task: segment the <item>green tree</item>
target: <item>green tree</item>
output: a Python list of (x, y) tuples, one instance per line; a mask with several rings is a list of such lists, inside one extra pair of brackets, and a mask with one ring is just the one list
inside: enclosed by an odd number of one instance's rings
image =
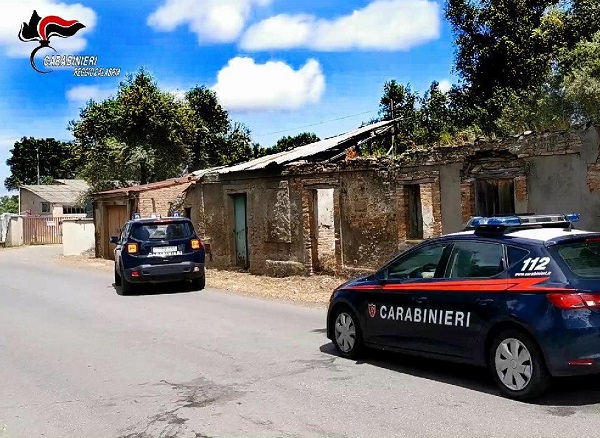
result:
[(583, 122), (589, 120), (600, 121), (600, 30), (592, 36), (590, 41), (582, 40), (575, 46), (573, 50), (566, 53), (565, 57), (569, 66), (569, 71), (565, 72), (564, 83), (565, 94), (567, 101), (571, 103), (575, 108), (574, 116), (576, 121)]
[(39, 165), (40, 183), (48, 183), (55, 179), (70, 179), (75, 177), (81, 166), (81, 161), (76, 147), (70, 142), (59, 141), (53, 138), (39, 139), (31, 137), (25, 137), (16, 142), (11, 150), (11, 156), (6, 162), (10, 169), (11, 174), (4, 182), (5, 189), (16, 190), (20, 185), (29, 184), (37, 184), (38, 168), (38, 151), (39, 153)]
[(9, 213), (18, 214), (19, 202), (18, 196), (15, 195), (11, 196), (0, 196), (0, 214), (5, 213)]
[(174, 95), (160, 90), (154, 79), (142, 68), (136, 75), (128, 75), (127, 79), (120, 84), (117, 96), (98, 103), (91, 101), (81, 112), (78, 120), (71, 122), (70, 127), (85, 159), (85, 165), (82, 173), (94, 187), (108, 182), (134, 179), (142, 184), (170, 178), (179, 174), (189, 157), (190, 149), (198, 134), (193, 121), (193, 112), (185, 102), (178, 101)]
[(505, 102), (514, 94), (539, 88), (547, 78), (558, 50), (564, 43), (564, 35), (557, 24), (562, 25), (561, 16), (556, 9), (560, 0), (447, 0), (446, 15), (454, 30), (457, 49), (455, 63), (455, 67), (465, 85), (462, 90), (462, 97), (464, 104), (476, 109), (471, 122), (477, 124), (487, 132), (496, 132), (495, 121), (501, 116)]
[(456, 131), (452, 121), (448, 94), (440, 90), (438, 81), (433, 81), (428, 90), (421, 101), (421, 119), (423, 127), (420, 142), (427, 144), (441, 142), (446, 143), (450, 141), (452, 136)]
[(198, 86), (193, 88), (186, 93), (186, 100), (193, 114), (193, 122), (195, 126), (196, 134), (194, 141), (191, 146), (189, 161), (189, 166), (195, 170), (225, 164), (228, 160), (227, 151), (223, 150), (228, 141), (228, 136), (230, 129), (230, 123), (227, 111), (222, 108), (218, 101), (216, 94), (211, 90), (203, 86)]
[(320, 138), (316, 134), (308, 132), (304, 132), (293, 136), (285, 136), (279, 139), (274, 146), (267, 150), (267, 154), (272, 154), (282, 152), (289, 151), (298, 147), (313, 143), (320, 141)]

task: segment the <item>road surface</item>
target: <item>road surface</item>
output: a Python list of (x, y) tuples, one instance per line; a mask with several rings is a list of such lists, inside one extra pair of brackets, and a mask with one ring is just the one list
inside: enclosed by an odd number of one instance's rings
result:
[(59, 265), (51, 259), (59, 252), (57, 246), (0, 250), (0, 437), (148, 438), (153, 437), (466, 437), (567, 437), (598, 436), (600, 429), (600, 378), (560, 381), (556, 389), (536, 404), (524, 404), (500, 397), (483, 370), (380, 353), (361, 363), (337, 357), (324, 334), (324, 310), (249, 298), (208, 289), (202, 292), (170, 293), (161, 288), (146, 295), (122, 297), (115, 293), (111, 274)]

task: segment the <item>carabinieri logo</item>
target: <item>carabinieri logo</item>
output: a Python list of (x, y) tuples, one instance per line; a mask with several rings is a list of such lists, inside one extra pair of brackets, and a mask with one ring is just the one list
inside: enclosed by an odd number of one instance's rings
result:
[(39, 73), (46, 74), (53, 70), (46, 71), (42, 71), (37, 68), (35, 62), (35, 56), (38, 51), (43, 48), (49, 48), (56, 52), (56, 51), (50, 44), (50, 39), (53, 35), (62, 38), (67, 38), (72, 36), (86, 26), (76, 20), (66, 20), (57, 16), (48, 16), (41, 18), (34, 9), (28, 25), (23, 21), (19, 35), (19, 39), (24, 42), (35, 41), (39, 41), (39, 46), (32, 51), (30, 57), (30, 62), (33, 69)]

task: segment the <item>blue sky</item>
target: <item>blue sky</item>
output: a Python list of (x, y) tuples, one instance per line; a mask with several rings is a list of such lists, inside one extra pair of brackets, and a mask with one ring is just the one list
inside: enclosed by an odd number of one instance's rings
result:
[[(422, 93), (434, 79), (446, 85), (457, 80), (452, 74), (453, 40), (449, 26), (443, 17), (443, 2), (432, 0), (360, 0), (305, 2), (286, 0), (153, 0), (134, 2), (107, 0), (72, 1), (44, 0), (3, 0), (0, 6), (0, 79), (3, 85), (0, 101), (0, 179), (2, 183), (10, 172), (5, 163), (13, 143), (23, 136), (48, 137), (69, 140), (68, 121), (77, 117), (79, 110), (89, 98), (102, 99), (115, 91), (124, 74), (145, 67), (153, 74), (162, 88), (175, 92), (186, 90), (195, 85), (205, 85), (214, 89), (233, 120), (245, 123), (250, 129), (254, 140), (267, 147), (283, 136), (310, 130), (323, 138), (355, 128), (376, 114), (384, 83), (391, 78), (410, 85)], [(59, 54), (98, 55), (98, 67), (119, 67), (123, 73), (120, 78), (96, 77), (74, 77), (72, 69), (61, 68), (45, 75), (34, 72), (29, 63), (29, 54), (38, 43), (20, 41), (17, 36), (22, 22), (28, 22), (34, 8), (40, 16), (57, 15), (67, 20), (79, 20), (87, 27), (68, 39), (51, 37), (50, 42)], [(40, 65), (43, 56), (52, 52), (42, 50), (36, 59)], [(2, 184), (0, 194), (6, 194)]]

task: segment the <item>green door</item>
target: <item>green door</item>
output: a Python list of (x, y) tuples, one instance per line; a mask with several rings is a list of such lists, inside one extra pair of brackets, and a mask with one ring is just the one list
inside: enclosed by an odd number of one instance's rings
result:
[(233, 196), (234, 204), (235, 232), (236, 260), (236, 264), (244, 269), (248, 269), (248, 256), (247, 233), (247, 226), (246, 213), (247, 203), (245, 194), (237, 194)]

